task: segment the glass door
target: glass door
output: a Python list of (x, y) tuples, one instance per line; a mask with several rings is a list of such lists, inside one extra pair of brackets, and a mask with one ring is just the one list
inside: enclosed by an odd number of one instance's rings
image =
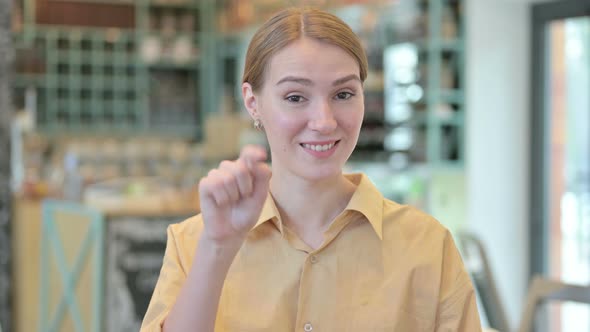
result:
[[(533, 11), (533, 57), (534, 61), (533, 76), (533, 135), (532, 139), (533, 153), (531, 163), (532, 177), (531, 232), (531, 273), (543, 275), (572, 284), (590, 285), (590, 1), (577, 0), (537, 5)], [(578, 332), (590, 331), (590, 305), (567, 303), (550, 304), (547, 309), (548, 319), (547, 331)]]

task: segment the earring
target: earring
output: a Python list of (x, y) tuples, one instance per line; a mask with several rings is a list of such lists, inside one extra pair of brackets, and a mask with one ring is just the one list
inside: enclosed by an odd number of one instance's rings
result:
[(261, 119), (255, 119), (253, 124), (255, 129), (259, 131), (262, 131), (264, 127), (263, 126), (260, 120)]

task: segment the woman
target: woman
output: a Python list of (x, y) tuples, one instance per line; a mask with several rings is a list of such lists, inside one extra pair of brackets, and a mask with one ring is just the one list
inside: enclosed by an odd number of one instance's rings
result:
[(333, 15), (314, 9), (288, 9), (277, 14), (263, 25), (254, 36), (247, 51), (242, 89), (244, 103), (256, 126), (267, 135), (272, 158), (272, 171), (267, 165), (265, 151), (253, 146), (244, 148), (238, 160), (223, 162), (199, 182), (201, 214), (169, 228), (167, 248), (160, 276), (142, 326), (143, 331), (481, 331), (473, 288), (449, 232), (431, 217), (414, 209), (385, 199), (363, 174), (343, 175), (342, 168), (356, 145), (364, 113), (362, 84), (367, 74), (367, 59), (358, 38), (345, 23)]

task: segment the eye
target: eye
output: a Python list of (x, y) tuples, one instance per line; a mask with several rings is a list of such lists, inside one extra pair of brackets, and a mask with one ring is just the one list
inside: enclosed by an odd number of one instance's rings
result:
[(346, 92), (344, 91), (336, 94), (336, 99), (342, 100), (346, 100), (354, 96), (354, 94), (350, 92)]
[(302, 96), (298, 95), (290, 95), (285, 98), (286, 100), (292, 103), (298, 103), (303, 102), (304, 98)]

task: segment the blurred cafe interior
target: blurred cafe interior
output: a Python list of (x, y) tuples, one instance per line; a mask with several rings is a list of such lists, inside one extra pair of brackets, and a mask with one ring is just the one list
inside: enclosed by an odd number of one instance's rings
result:
[(453, 233), (478, 294), (478, 305), (484, 326), (497, 331), (589, 332), (590, 328), (590, 1), (584, 0), (132, 0), (2, 0), (0, 10), (0, 332), (61, 331), (138, 331), (162, 264), (167, 226), (199, 212), (197, 182), (223, 159), (235, 159), (245, 144), (268, 146), (264, 134), (256, 130), (242, 103), (240, 83), (246, 47), (256, 28), (273, 13), (288, 6), (309, 5), (325, 9), (344, 19), (360, 37), (369, 59), (369, 73), (364, 85), (365, 113), (358, 144), (344, 170), (365, 172), (387, 198), (417, 207), (433, 215)]

